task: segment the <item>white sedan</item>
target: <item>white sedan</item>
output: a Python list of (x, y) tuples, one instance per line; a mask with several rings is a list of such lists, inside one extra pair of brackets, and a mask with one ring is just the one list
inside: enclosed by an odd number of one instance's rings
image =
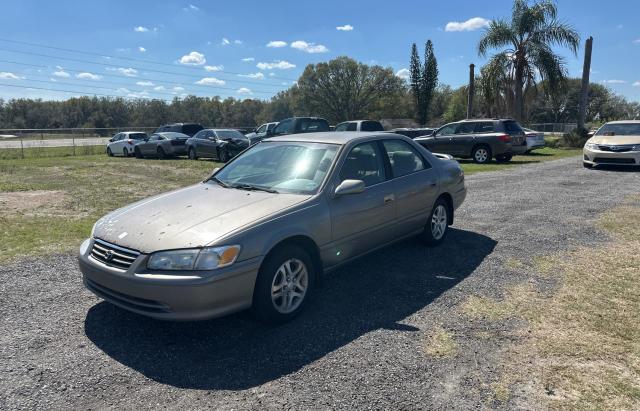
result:
[(541, 148), (545, 147), (544, 133), (542, 132), (531, 130), (532, 129), (523, 128), (526, 137), (527, 149), (526, 151), (527, 153), (535, 149)]
[(130, 131), (126, 132), (117, 133), (114, 137), (109, 140), (109, 144), (107, 146), (107, 153), (109, 156), (120, 155), (126, 157), (130, 156), (134, 154), (134, 146), (139, 143), (148, 139), (147, 133)]

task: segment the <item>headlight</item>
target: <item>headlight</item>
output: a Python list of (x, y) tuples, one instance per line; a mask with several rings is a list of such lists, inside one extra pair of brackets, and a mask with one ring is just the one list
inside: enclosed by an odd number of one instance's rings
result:
[(598, 145), (593, 143), (588, 143), (584, 146), (588, 149), (591, 150), (596, 150), (598, 149)]
[(228, 266), (234, 263), (239, 255), (240, 249), (240, 245), (230, 245), (232, 246), (211, 247), (199, 249), (188, 249), (158, 252), (151, 254), (147, 264), (147, 269), (158, 270), (211, 270)]
[(89, 247), (90, 242), (90, 238), (89, 238), (85, 240), (84, 240), (80, 246), (79, 253), (81, 255), (85, 255)]

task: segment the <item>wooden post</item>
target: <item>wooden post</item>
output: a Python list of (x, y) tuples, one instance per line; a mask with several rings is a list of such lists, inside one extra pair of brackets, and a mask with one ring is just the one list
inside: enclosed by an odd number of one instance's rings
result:
[(590, 80), (590, 71), (592, 51), (593, 37), (590, 36), (586, 41), (585, 49), (585, 53), (582, 76), (581, 90), (579, 106), (578, 121), (578, 132), (585, 130), (586, 110), (588, 102), (588, 97)]
[(24, 159), (24, 150), (23, 141), (23, 137), (24, 136), (20, 135), (21, 151), (21, 159)]
[(470, 63), (469, 70), (469, 76), (468, 97), (467, 110), (467, 114), (466, 118), (468, 119), (472, 118), (473, 114), (473, 103), (475, 88), (474, 90), (475, 84), (474, 85), (475, 79), (474, 69), (475, 65)]

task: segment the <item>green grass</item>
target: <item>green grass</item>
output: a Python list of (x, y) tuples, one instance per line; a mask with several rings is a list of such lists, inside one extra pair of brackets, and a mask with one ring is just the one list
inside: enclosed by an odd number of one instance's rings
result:
[[(139, 199), (201, 181), (218, 165), (212, 161), (167, 160), (139, 160), (131, 158), (110, 158), (103, 154), (81, 156), (29, 158), (22, 160), (0, 160), (0, 195), (4, 194), (3, 201), (11, 203), (0, 208), (0, 261), (23, 255), (45, 254), (70, 250), (76, 247), (82, 239), (88, 236), (94, 221), (108, 212)], [(19, 192), (45, 190), (40, 204), (35, 208), (33, 202), (20, 200)], [(47, 196), (48, 192), (60, 194)]]
[(104, 145), (97, 145), (93, 146), (76, 146), (74, 151), (74, 147), (33, 147), (21, 149), (19, 148), (0, 148), (0, 160), (22, 159), (22, 155), (26, 159), (49, 157), (85, 156), (100, 154), (104, 154), (106, 149)]
[(465, 174), (469, 175), (481, 172), (502, 170), (526, 164), (540, 163), (540, 162), (581, 155), (582, 149), (570, 149), (546, 147), (534, 151), (528, 154), (515, 156), (509, 163), (497, 163), (493, 161), (487, 164), (475, 164), (472, 160), (462, 159), (457, 159), (461, 164)]

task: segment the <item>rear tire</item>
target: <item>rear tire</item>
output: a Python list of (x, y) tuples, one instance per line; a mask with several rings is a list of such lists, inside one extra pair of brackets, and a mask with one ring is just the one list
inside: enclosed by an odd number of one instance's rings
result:
[(218, 154), (219, 161), (223, 163), (225, 163), (229, 160), (229, 156), (226, 150), (225, 149), (221, 149)]
[(158, 159), (162, 160), (167, 158), (166, 154), (163, 148), (162, 147), (158, 147), (157, 151), (157, 155)]
[(113, 153), (110, 148), (107, 148), (107, 154), (109, 157), (113, 157)]
[(123, 156), (125, 157), (129, 157), (129, 153), (127, 149), (128, 148), (123, 148)]
[(261, 321), (272, 323), (283, 323), (291, 320), (299, 314), (306, 305), (314, 288), (316, 275), (312, 260), (308, 252), (303, 248), (293, 245), (286, 245), (272, 252), (263, 263), (259, 271), (253, 295), (252, 314)]
[(492, 157), (491, 150), (487, 145), (481, 145), (474, 148), (472, 152), (472, 158), (475, 163), (480, 164), (485, 164), (490, 161)]
[(435, 203), (423, 232), (422, 237), (425, 243), (429, 246), (437, 246), (443, 242), (448, 232), (449, 220), (449, 213), (452, 212), (448, 203), (445, 199), (441, 197)]
[(189, 159), (193, 160), (197, 160), (198, 159), (197, 154), (194, 148), (190, 148), (188, 154)]

